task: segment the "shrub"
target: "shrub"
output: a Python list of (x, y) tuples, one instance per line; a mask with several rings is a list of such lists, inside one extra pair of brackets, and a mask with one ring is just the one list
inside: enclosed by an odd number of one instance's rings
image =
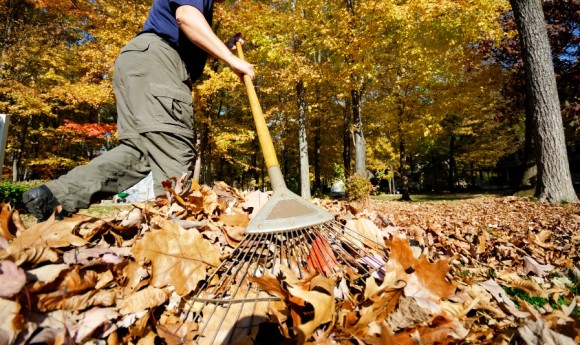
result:
[(350, 176), (347, 180), (346, 185), (346, 198), (350, 201), (363, 201), (369, 199), (370, 196), (374, 189), (374, 187), (371, 183), (369, 179), (357, 174), (355, 174)]
[(14, 207), (19, 208), (23, 207), (22, 198), (22, 193), (30, 189), (42, 184), (42, 181), (35, 181), (19, 182), (15, 183), (14, 182), (4, 182), (0, 182), (0, 201), (7, 202), (11, 203)]

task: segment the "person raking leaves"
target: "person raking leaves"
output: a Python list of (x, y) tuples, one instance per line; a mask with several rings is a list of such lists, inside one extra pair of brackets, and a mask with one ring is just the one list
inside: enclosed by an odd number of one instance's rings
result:
[(88, 208), (91, 203), (123, 191), (134, 185), (152, 172), (156, 195), (164, 194), (161, 182), (173, 177), (180, 177), (185, 173), (191, 176), (195, 155), (193, 140), (193, 112), (192, 83), (201, 76), (208, 54), (225, 62), (241, 79), (244, 74), (254, 78), (254, 66), (233, 55), (236, 41), (242, 39), (239, 33), (225, 45), (215, 34), (211, 28), (214, 2), (223, 2), (223, 0), (154, 0), (142, 31), (121, 50), (114, 65), (113, 85), (117, 104), (117, 125), (119, 145), (92, 160), (89, 164), (77, 167), (57, 179), (23, 193), (23, 200), (28, 211), (40, 221), (45, 221), (58, 209), (56, 218), (61, 219), (83, 208)]

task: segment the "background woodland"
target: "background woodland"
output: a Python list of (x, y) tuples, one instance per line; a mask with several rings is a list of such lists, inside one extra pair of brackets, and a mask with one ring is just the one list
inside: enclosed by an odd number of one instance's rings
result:
[[(245, 57), (256, 66), (258, 76), (255, 82), (289, 188), (299, 191), (301, 164), (314, 192), (327, 191), (334, 180), (358, 172), (380, 179), (407, 180), (414, 190), (448, 190), (498, 184), (519, 185), (533, 143), (526, 131), (522, 65), (515, 21), (508, 2), (496, 0), (460, 1), (359, 1), (251, 1), (243, 0), (216, 5), (213, 28), (224, 41), (239, 31), (246, 41)], [(143, 0), (0, 0), (0, 113), (10, 114), (11, 124), (4, 172), (16, 181), (28, 179), (52, 179), (116, 144), (116, 112), (112, 85), (113, 63), (121, 47), (140, 31), (151, 2)], [(197, 142), (202, 162), (200, 183), (222, 180), (242, 189), (264, 186), (267, 180), (244, 88), (235, 75), (221, 62), (209, 60), (204, 77), (195, 84), (194, 93)], [(578, 50), (580, 1), (545, 1), (544, 6), (573, 177), (577, 179), (580, 103)], [(392, 185), (381, 185), (384, 191), (393, 191)]]

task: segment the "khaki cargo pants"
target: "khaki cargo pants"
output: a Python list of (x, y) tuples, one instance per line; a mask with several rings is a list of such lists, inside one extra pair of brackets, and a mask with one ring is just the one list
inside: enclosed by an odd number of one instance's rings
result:
[(156, 195), (165, 194), (160, 182), (173, 177), (180, 177), (184, 172), (190, 175), (195, 158), (195, 152), (193, 144), (193, 102), (191, 92), (191, 82), (185, 66), (176, 50), (155, 34), (146, 33), (136, 37), (123, 48), (116, 61), (113, 82), (117, 105), (119, 145), (92, 160), (89, 164), (77, 167), (57, 179), (46, 184), (67, 211), (73, 212), (81, 208), (87, 208), (91, 203), (116, 194), (131, 187), (152, 172)]

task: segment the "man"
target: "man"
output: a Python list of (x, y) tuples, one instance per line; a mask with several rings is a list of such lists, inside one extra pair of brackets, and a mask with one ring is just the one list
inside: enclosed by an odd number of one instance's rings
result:
[(79, 209), (89, 207), (90, 203), (118, 193), (136, 184), (152, 171), (156, 196), (164, 193), (161, 182), (172, 177), (179, 177), (187, 172), (191, 177), (191, 167), (194, 162), (192, 82), (198, 79), (203, 70), (208, 54), (225, 62), (240, 78), (245, 74), (254, 79), (254, 69), (252, 65), (236, 57), (211, 29), (214, 0), (155, 0), (152, 6), (142, 31), (122, 49), (115, 63), (113, 83), (117, 105), (119, 146), (94, 159), (87, 165), (77, 167), (59, 178), (24, 193), (23, 200), (28, 210), (40, 221), (48, 219), (60, 204), (57, 220), (70, 215)]

